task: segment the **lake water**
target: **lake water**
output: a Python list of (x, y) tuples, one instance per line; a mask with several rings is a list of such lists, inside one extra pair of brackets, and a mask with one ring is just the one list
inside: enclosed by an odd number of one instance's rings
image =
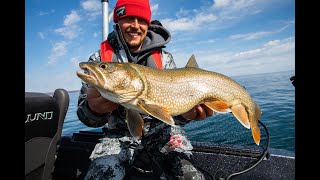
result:
[[(290, 77), (294, 76), (294, 71), (282, 72), (261, 74), (231, 77), (245, 87), (254, 100), (260, 107), (263, 112), (259, 120), (265, 125), (270, 136), (270, 148), (287, 150), (295, 153), (295, 87), (291, 84)], [(252, 140), (251, 131), (241, 126), (232, 114), (221, 114), (215, 113), (214, 116), (202, 121), (194, 121), (184, 126), (184, 128), (190, 140), (204, 142), (238, 141), (240, 136), (248, 136), (240, 138)], [(100, 131), (100, 128), (90, 128), (81, 123), (76, 115), (77, 103), (79, 92), (69, 92), (70, 98), (70, 102), (64, 125), (62, 135), (69, 135), (80, 130)]]

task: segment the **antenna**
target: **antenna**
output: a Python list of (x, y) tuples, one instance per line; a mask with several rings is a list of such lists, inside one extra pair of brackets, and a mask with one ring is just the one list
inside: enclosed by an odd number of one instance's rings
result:
[(106, 40), (108, 35), (108, 2), (109, 4), (108, 0), (101, 0), (102, 6), (102, 41)]

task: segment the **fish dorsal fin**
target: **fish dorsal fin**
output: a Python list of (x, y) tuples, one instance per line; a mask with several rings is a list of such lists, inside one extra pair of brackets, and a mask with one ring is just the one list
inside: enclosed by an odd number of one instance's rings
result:
[(135, 139), (139, 139), (142, 135), (142, 133), (144, 122), (141, 116), (138, 112), (134, 110), (128, 109), (127, 112), (127, 125), (130, 133)]
[(250, 124), (248, 114), (244, 106), (240, 104), (238, 104), (233, 106), (232, 105), (231, 110), (233, 114), (242, 125), (247, 128), (250, 129)]
[(185, 67), (188, 67), (199, 68), (199, 66), (197, 62), (196, 61), (194, 54), (192, 54), (192, 55), (189, 59)]
[(139, 107), (152, 116), (172, 126), (175, 126), (174, 120), (173, 119), (169, 112), (169, 110), (165, 107), (164, 107), (157, 105), (151, 104), (147, 104), (143, 101), (139, 101), (137, 104)]

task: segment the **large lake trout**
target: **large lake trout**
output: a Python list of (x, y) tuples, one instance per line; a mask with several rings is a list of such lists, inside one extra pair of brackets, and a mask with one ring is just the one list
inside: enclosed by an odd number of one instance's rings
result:
[(128, 109), (127, 114), (127, 122), (129, 130), (133, 137), (139, 137), (142, 135), (143, 121), (139, 113), (148, 114), (168, 124), (174, 126), (174, 121), (172, 116), (180, 115), (188, 111), (198, 104), (203, 104), (218, 113), (225, 113), (232, 112), (238, 121), (246, 128), (251, 129), (254, 141), (258, 146), (260, 141), (260, 130), (258, 126), (258, 121), (261, 114), (261, 110), (244, 88), (244, 87), (232, 79), (222, 74), (205, 70), (199, 68), (193, 54), (184, 68), (168, 69), (161, 70), (132, 63), (100, 62), (81, 62), (79, 65), (86, 73), (78, 71), (76, 75), (86, 83), (95, 87), (101, 94), (105, 98), (111, 101), (122, 105)]

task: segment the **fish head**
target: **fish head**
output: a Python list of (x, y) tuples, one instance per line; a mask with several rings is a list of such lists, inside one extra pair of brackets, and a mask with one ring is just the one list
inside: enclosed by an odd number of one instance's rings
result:
[(100, 92), (102, 96), (116, 103), (121, 103), (129, 101), (137, 97), (142, 91), (144, 87), (143, 82), (140, 77), (138, 72), (127, 63), (105, 62), (82, 62), (78, 64), (83, 71), (85, 72), (77, 71), (77, 76), (81, 79), (86, 83), (93, 86)]

